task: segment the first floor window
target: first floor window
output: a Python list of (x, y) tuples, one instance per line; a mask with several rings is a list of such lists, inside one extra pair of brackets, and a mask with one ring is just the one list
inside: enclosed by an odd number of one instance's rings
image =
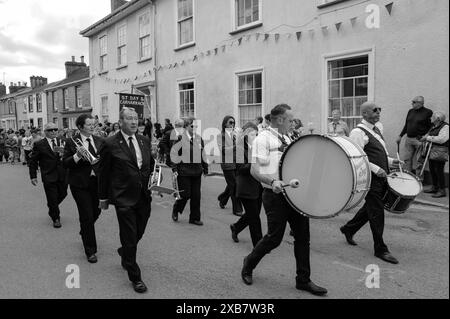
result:
[(238, 101), (239, 123), (240, 127), (241, 127), (248, 122), (254, 121), (257, 116), (262, 116), (262, 98), (263, 94), (262, 83), (262, 72), (258, 71), (260, 72), (242, 74), (238, 75)]
[(368, 100), (368, 80), (369, 74), (368, 55), (354, 57), (343, 59), (328, 61), (328, 117), (331, 121), (333, 111), (338, 109), (341, 113), (342, 119), (346, 122), (350, 130), (357, 126), (362, 117), (360, 108), (362, 104)]
[(42, 102), (41, 95), (39, 92), (37, 95), (36, 93), (36, 98), (37, 112), (42, 112)]
[(32, 96), (28, 96), (28, 110), (31, 114), (33, 111), (33, 100)]
[(238, 28), (251, 23), (256, 22), (260, 20), (260, 0), (235, 0), (236, 16), (236, 22), (237, 20), (236, 26)]
[(127, 64), (127, 29), (126, 25), (122, 25), (124, 26), (119, 27), (117, 32), (118, 34), (118, 48), (117, 53), (118, 51), (118, 67), (123, 66)]
[(179, 102), (180, 118), (184, 119), (195, 116), (195, 85), (193, 81), (191, 82), (185, 82), (179, 84)]
[(187, 43), (193, 42), (194, 38), (194, 34), (193, 30), (194, 26), (193, 19), (194, 21), (193, 10), (193, 0), (178, 0), (178, 45), (180, 46)]
[(141, 60), (146, 59), (151, 57), (150, 50), (150, 15), (149, 13), (145, 13), (145, 14), (139, 17), (139, 59)]
[(81, 91), (81, 87), (75, 87), (75, 91), (77, 103), (77, 107), (80, 108), (84, 107), (83, 106), (83, 99)]
[(108, 96), (102, 96), (101, 99), (101, 103), (102, 111), (101, 109), (102, 115), (103, 116), (101, 117), (108, 116), (109, 112), (108, 105)]
[(63, 109), (65, 110), (69, 109), (69, 104), (68, 89), (63, 89)]
[(107, 37), (106, 35), (100, 38), (99, 37), (100, 55), (100, 71), (103, 72), (107, 71)]

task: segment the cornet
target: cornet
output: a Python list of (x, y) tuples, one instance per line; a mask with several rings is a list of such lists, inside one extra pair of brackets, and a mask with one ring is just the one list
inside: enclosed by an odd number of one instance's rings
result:
[(85, 148), (81, 140), (80, 139), (76, 139), (76, 141), (72, 136), (71, 138), (75, 145), (77, 150), (78, 153), (79, 151), (82, 155), (82, 158), (87, 161), (92, 165), (94, 165), (99, 162), (99, 158), (95, 157), (90, 151)]

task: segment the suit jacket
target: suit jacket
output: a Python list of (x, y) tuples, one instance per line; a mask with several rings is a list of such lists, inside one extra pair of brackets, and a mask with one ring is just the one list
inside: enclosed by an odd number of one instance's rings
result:
[[(249, 149), (247, 144), (245, 142), (244, 151), (244, 163), (236, 164), (236, 193), (238, 198), (253, 199), (257, 199), (261, 197), (263, 189), (262, 185), (255, 179), (253, 177), (250, 172), (251, 170), (251, 164), (248, 159), (249, 155)], [(242, 147), (238, 147), (239, 151), (242, 152)]]
[(99, 183), (99, 199), (109, 199), (111, 204), (121, 207), (128, 207), (136, 205), (142, 196), (152, 197), (148, 187), (149, 180), (154, 168), (155, 161), (151, 155), (151, 143), (148, 137), (137, 134), (136, 136), (142, 155), (142, 166), (139, 170), (138, 164), (133, 159), (128, 143), (124, 138), (121, 132), (108, 138), (101, 143), (99, 149), (100, 160), (97, 168)]
[[(204, 149), (204, 140), (198, 135), (194, 135), (191, 140), (185, 132), (182, 135), (178, 136), (177, 140), (173, 140), (172, 145), (167, 162), (167, 165), (172, 168), (176, 169), (179, 176), (201, 176), (203, 173), (208, 174), (208, 164), (204, 160), (205, 156)], [(178, 158), (175, 159), (176, 154)]]
[(217, 138), (219, 148), (221, 151), (221, 166), (222, 170), (236, 170), (236, 142), (226, 132), (222, 132)]
[[(53, 152), (46, 138), (44, 138), (34, 143), (32, 151), (30, 155), (29, 170), (30, 178), (32, 179), (37, 178), (37, 170), (39, 165), (41, 171), (41, 175), (43, 183), (53, 183), (59, 181), (66, 181), (66, 171), (63, 166), (62, 157), (57, 153)], [(56, 137), (56, 144), (61, 147), (61, 139)]]
[[(77, 152), (77, 148), (75, 144), (71, 139), (67, 139), (65, 146), (64, 154), (63, 159), (63, 164), (66, 169), (68, 169), (68, 181), (69, 185), (74, 186), (80, 188), (89, 188), (89, 181), (91, 174), (92, 170), (94, 170), (96, 176), (98, 176), (98, 163), (93, 166), (87, 161), (83, 159), (80, 159), (77, 164), (73, 157)], [(97, 151), (98, 152), (102, 143), (104, 139), (93, 135), (91, 137)], [(72, 138), (82, 140), (79, 134)]]

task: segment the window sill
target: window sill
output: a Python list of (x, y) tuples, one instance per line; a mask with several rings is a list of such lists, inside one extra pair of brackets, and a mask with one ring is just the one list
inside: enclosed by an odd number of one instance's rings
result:
[(148, 57), (150, 58), (145, 58), (140, 60), (136, 63), (139, 63), (137, 64), (147, 62), (152, 60), (152, 57)]
[(123, 66), (119, 66), (115, 69), (117, 70), (121, 70), (124, 69), (128, 67), (128, 65), (121, 65)]
[(99, 76), (100, 76), (108, 74), (108, 71), (101, 71), (100, 73), (99, 71)]
[(197, 44), (194, 42), (189, 42), (191, 43), (187, 43), (180, 46), (174, 49), (175, 52), (180, 51), (184, 49), (186, 49), (194, 46)]
[(317, 6), (318, 9), (322, 9), (333, 5), (347, 1), (348, 0), (336, 0), (334, 1), (322, 4)]
[(261, 27), (264, 24), (261, 22), (255, 22), (257, 23), (253, 23), (246, 25), (242, 26), (237, 29), (228, 33), (231, 35), (234, 35), (239, 33), (242, 32), (252, 29)]

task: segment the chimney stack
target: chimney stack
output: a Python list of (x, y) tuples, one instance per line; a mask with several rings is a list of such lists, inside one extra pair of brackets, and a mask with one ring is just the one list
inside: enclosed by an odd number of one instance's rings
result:
[(12, 94), (16, 92), (25, 88), (26, 88), (25, 82), (24, 85), (21, 85), (21, 82), (17, 83), (20, 85), (16, 85), (15, 83), (11, 82), (9, 88), (9, 94)]
[(81, 63), (84, 63), (84, 56), (81, 56), (80, 59), (81, 59)]
[[(75, 60), (75, 56), (72, 56), (72, 61), (69, 61), (65, 62), (66, 74), (66, 78), (70, 77), (74, 72), (84, 68), (87, 68), (87, 66), (84, 61), (84, 56), (82, 56), (81, 62), (76, 62)], [(46, 78), (45, 81), (47, 80)]]
[(5, 95), (6, 95), (6, 85), (4, 85), (4, 84), (0, 82), (0, 97), (1, 97)]

